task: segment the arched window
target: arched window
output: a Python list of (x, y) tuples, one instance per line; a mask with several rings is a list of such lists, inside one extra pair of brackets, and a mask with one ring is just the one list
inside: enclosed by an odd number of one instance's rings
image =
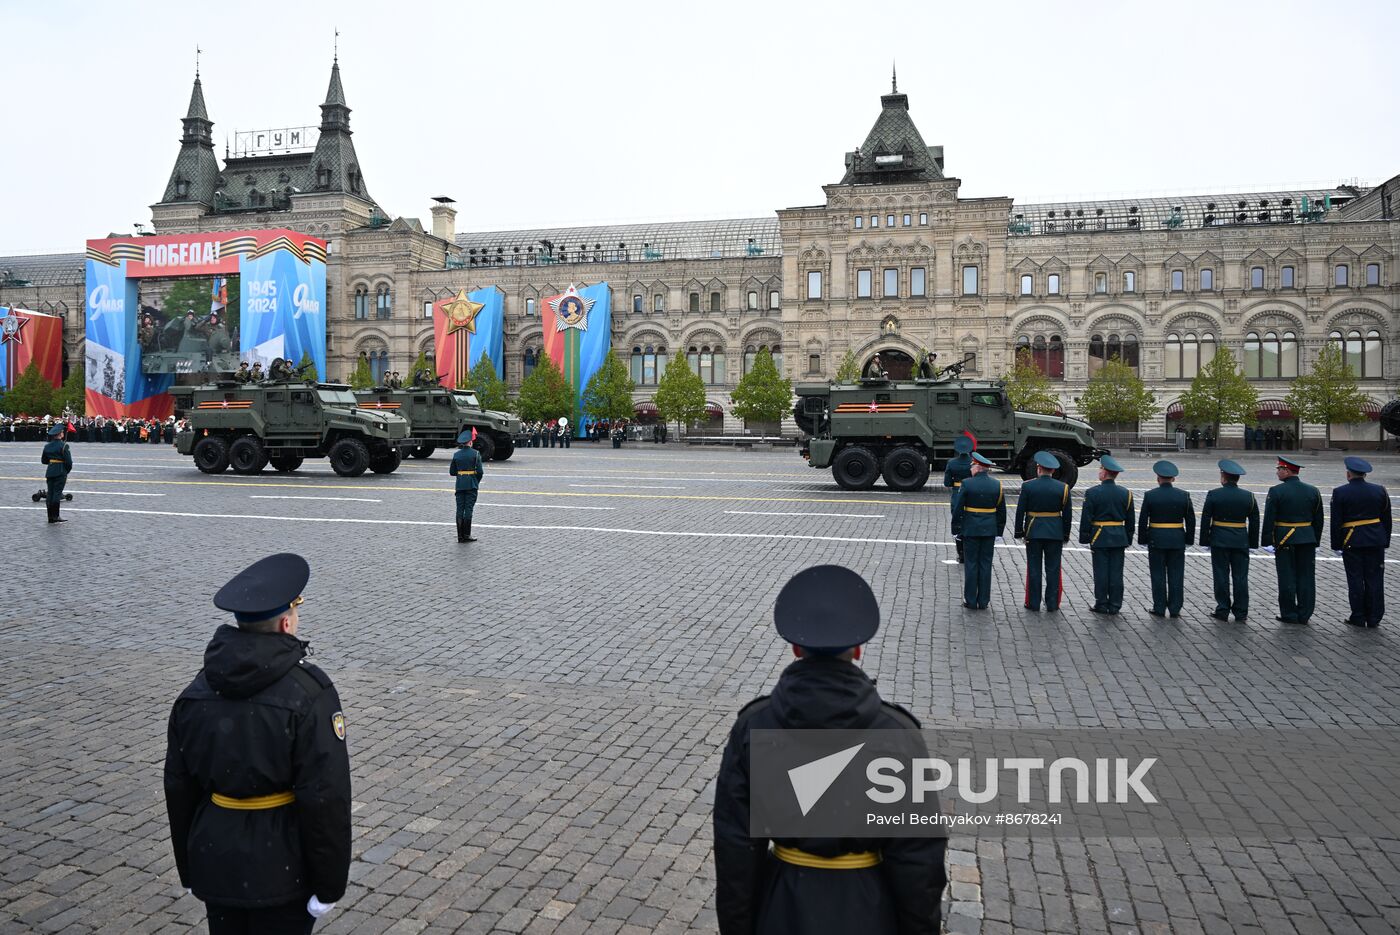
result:
[(630, 359), (630, 377), (635, 384), (642, 384), (642, 370), (644, 354), (642, 347), (638, 346), (633, 346)]
[(354, 315), (356, 319), (364, 320), (369, 318), (369, 311), (370, 307), (368, 290), (363, 286), (355, 288), (354, 297)]
[(1023, 335), (1017, 338), (1017, 351), (1030, 350), (1032, 363), (1049, 379), (1064, 379), (1064, 348), (1062, 336), (1055, 334), (1049, 335), (1037, 334), (1033, 338)]
[(747, 375), (752, 369), (756, 359), (758, 350), (755, 345), (750, 344), (745, 346), (742, 363), (742, 369), (743, 375)]
[(1031, 274), (1023, 274), (1020, 278), (1020, 295), (1033, 295), (1033, 278)]
[(376, 292), (376, 319), (387, 319), (391, 318), (392, 306), (391, 294), (388, 285), (380, 285)]
[(1182, 340), (1177, 332), (1167, 334), (1164, 344), (1165, 375), (1167, 379), (1179, 379), (1182, 375), (1181, 361), (1182, 349)]
[(631, 378), (637, 385), (656, 385), (660, 377), (664, 372), (666, 359), (664, 346), (645, 345), (647, 346), (633, 346), (631, 360)]
[(371, 378), (376, 385), (382, 384), (389, 370), (388, 349), (369, 350), (367, 356)]
[(1280, 351), (1278, 334), (1272, 330), (1264, 333), (1260, 347), (1260, 373), (1272, 376), (1276, 376), (1279, 370), (1279, 355)]
[(1360, 330), (1350, 330), (1347, 335), (1346, 346), (1346, 360), (1354, 375), (1358, 377), (1364, 376), (1364, 365), (1362, 341), (1362, 336)]
[(1245, 336), (1243, 368), (1244, 376), (1248, 379), (1290, 379), (1298, 376), (1298, 344), (1296, 334), (1292, 331), (1259, 333), (1252, 331)]
[(533, 373), (538, 359), (538, 350), (527, 346), (522, 356), (522, 377), (527, 378)]
[(1280, 346), (1280, 378), (1295, 378), (1299, 375), (1298, 364), (1298, 341), (1295, 333), (1291, 331), (1285, 331), (1282, 335)]
[(1053, 273), (1048, 275), (1047, 280), (1047, 294), (1052, 295), (1058, 295), (1060, 292), (1060, 274)]
[(1374, 329), (1368, 329), (1364, 336), (1360, 330), (1353, 329), (1348, 331), (1344, 342), (1340, 331), (1334, 331), (1329, 334), (1329, 342), (1336, 343), (1343, 352), (1345, 362), (1357, 378), (1375, 378), (1383, 376), (1383, 345), (1380, 333)]
[(1371, 329), (1366, 332), (1363, 355), (1363, 376), (1380, 378), (1384, 376), (1383, 369), (1383, 345), (1380, 333), (1376, 329)]
[(1102, 334), (1095, 334), (1090, 338), (1089, 353), (1089, 374), (1094, 374), (1109, 360), (1117, 360), (1136, 370), (1139, 365), (1139, 347), (1138, 338), (1131, 334), (1124, 336), (1109, 334), (1106, 340)]
[(1064, 379), (1064, 348), (1061, 336), (1055, 334), (1050, 336), (1048, 344), (1048, 368), (1047, 375), (1052, 379)]
[(1091, 376), (1102, 367), (1107, 358), (1106, 343), (1103, 335), (1097, 333), (1091, 336), (1089, 346), (1089, 372)]
[(1140, 356), (1139, 341), (1136, 335), (1131, 334), (1124, 336), (1122, 350), (1122, 359), (1124, 363), (1136, 371), (1139, 367), (1140, 361)]
[(1260, 346), (1260, 337), (1258, 333), (1251, 331), (1246, 334), (1245, 339), (1243, 357), (1243, 372), (1246, 379), (1258, 379), (1261, 375)]

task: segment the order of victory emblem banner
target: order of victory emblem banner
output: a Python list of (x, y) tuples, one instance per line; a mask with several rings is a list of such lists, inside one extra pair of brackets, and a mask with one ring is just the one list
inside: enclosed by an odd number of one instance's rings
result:
[(597, 300), (580, 294), (575, 285), (571, 284), (564, 294), (548, 299), (547, 303), (555, 314), (556, 330), (561, 332), (568, 328), (573, 328), (586, 332), (588, 315)]
[(560, 370), (575, 393), (575, 407), (570, 419), (571, 431), (577, 432), (583, 417), (582, 398), (590, 378), (597, 372), (610, 350), (612, 326), (611, 291), (607, 281), (579, 288), (572, 284), (564, 293), (544, 298), (541, 317), (543, 351)]

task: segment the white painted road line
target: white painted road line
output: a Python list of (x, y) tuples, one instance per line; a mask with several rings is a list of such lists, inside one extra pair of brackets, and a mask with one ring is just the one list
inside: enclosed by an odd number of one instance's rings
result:
[(614, 507), (582, 506), (571, 504), (531, 504), (501, 503), (478, 501), (477, 507), (503, 508), (510, 509), (548, 509), (567, 510), (610, 511), (618, 509)]
[(730, 510), (724, 512), (728, 515), (786, 516), (807, 517), (865, 518), (883, 518), (883, 514), (853, 513), (802, 512), (740, 511)]
[(250, 499), (298, 500), (319, 500), (382, 503), (381, 499), (349, 497), (321, 496), (264, 495), (250, 495)]
[(628, 484), (569, 484), (570, 487), (577, 488), (604, 488), (658, 490), (684, 490), (688, 488), (682, 486), (647, 486)]
[(75, 489), (66, 491), (75, 494), (80, 494), (86, 496), (118, 496), (141, 497), (163, 497), (167, 494), (161, 493), (143, 493), (127, 492), (97, 491), (79, 490)]

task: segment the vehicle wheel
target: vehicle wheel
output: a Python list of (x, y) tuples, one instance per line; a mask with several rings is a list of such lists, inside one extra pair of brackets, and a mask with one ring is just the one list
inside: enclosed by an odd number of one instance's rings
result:
[(832, 464), (833, 476), (840, 487), (849, 490), (869, 490), (879, 477), (879, 465), (875, 456), (870, 450), (860, 446), (852, 446), (842, 449), (835, 457)]
[(234, 441), (229, 450), (228, 456), (229, 464), (235, 474), (250, 475), (260, 472), (265, 463), (267, 456), (260, 441), (256, 438), (251, 436), (242, 436)]
[(1020, 470), (1020, 476), (1023, 481), (1027, 481), (1033, 479), (1038, 475), (1037, 466), (1034, 460), (1035, 452), (1027, 452), (1025, 459), (1021, 465)]
[(429, 445), (415, 447), (409, 454), (416, 459), (427, 459), (436, 451), (435, 446)]
[(197, 468), (202, 472), (209, 474), (220, 474), (229, 467), (229, 452), (227, 444), (220, 438), (212, 436), (206, 436), (198, 441), (195, 445), (192, 453)]
[(275, 456), (270, 458), (270, 463), (276, 471), (283, 473), (289, 473), (297, 470), (303, 462), (303, 458), (299, 456)]
[(928, 479), (930, 471), (928, 462), (921, 452), (911, 447), (899, 447), (884, 457), (882, 468), (883, 477), (887, 486), (894, 490), (905, 492), (916, 491), (924, 487)]
[(513, 454), (515, 450), (514, 440), (510, 438), (497, 441), (493, 459), (497, 461), (503, 461), (508, 460)]
[(398, 469), (401, 463), (402, 457), (398, 449), (390, 449), (388, 453), (371, 458), (370, 469), (376, 474), (392, 474)]
[(492, 460), (496, 450), (496, 444), (494, 440), (483, 432), (478, 429), (478, 434), (473, 446), (479, 453), (483, 462)]
[(366, 471), (370, 464), (370, 456), (366, 445), (359, 438), (341, 438), (331, 446), (328, 455), (333, 471), (343, 477), (358, 477)]
[(1061, 449), (1047, 449), (1048, 453), (1056, 457), (1062, 467), (1053, 475), (1071, 488), (1077, 483), (1079, 470), (1072, 456)]

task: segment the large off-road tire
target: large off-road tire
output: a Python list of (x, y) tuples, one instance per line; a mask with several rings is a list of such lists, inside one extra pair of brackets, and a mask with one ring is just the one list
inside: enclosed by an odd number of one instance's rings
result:
[(328, 458), (335, 473), (343, 477), (359, 477), (370, 467), (370, 456), (367, 446), (359, 438), (347, 438), (338, 439), (331, 447), (328, 453)]
[(376, 474), (392, 474), (398, 469), (401, 463), (402, 457), (398, 449), (390, 449), (387, 453), (371, 457), (370, 468)]
[(436, 448), (432, 445), (424, 445), (414, 448), (410, 453), (411, 457), (418, 459), (427, 459), (435, 452)]
[(1023, 481), (1027, 481), (1035, 478), (1038, 474), (1037, 466), (1034, 460), (1035, 452), (1028, 452), (1020, 468), (1020, 476)]
[(1062, 467), (1055, 472), (1054, 476), (1072, 488), (1076, 485), (1079, 471), (1074, 459), (1070, 454), (1060, 449), (1047, 449), (1048, 453), (1056, 457)]
[(266, 453), (261, 443), (255, 436), (242, 436), (234, 441), (229, 450), (228, 456), (229, 464), (235, 474), (244, 475), (251, 475), (259, 473), (265, 464), (267, 459)]
[(229, 467), (229, 447), (221, 437), (207, 436), (197, 441), (192, 452), (193, 458), (197, 468), (203, 473), (212, 474), (220, 474)]
[(279, 455), (270, 457), (270, 462), (274, 469), (281, 473), (288, 473), (296, 471), (301, 465), (304, 459), (299, 456)]
[(832, 464), (832, 473), (838, 485), (844, 489), (861, 491), (870, 489), (879, 477), (879, 461), (869, 449), (859, 446), (849, 446), (837, 453)]
[(497, 461), (508, 461), (515, 451), (515, 444), (513, 439), (508, 437), (497, 441), (493, 459)]
[(882, 474), (887, 486), (895, 491), (912, 492), (923, 488), (927, 482), (930, 471), (928, 462), (924, 455), (913, 447), (898, 447), (885, 456), (882, 466)]
[(497, 447), (496, 443), (490, 436), (479, 430), (473, 446), (478, 452), (483, 462), (492, 460)]

